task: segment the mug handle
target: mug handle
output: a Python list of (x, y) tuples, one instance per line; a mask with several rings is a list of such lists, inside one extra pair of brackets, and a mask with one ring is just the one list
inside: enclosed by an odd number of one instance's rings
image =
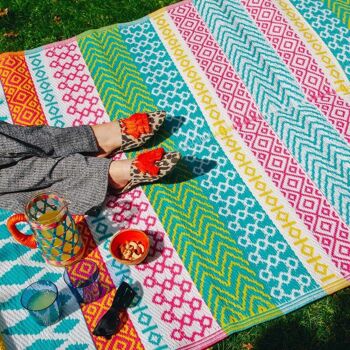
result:
[(16, 240), (21, 244), (27, 247), (32, 249), (37, 248), (37, 245), (34, 234), (28, 235), (26, 235), (21, 232), (17, 229), (16, 224), (22, 222), (27, 222), (27, 220), (24, 214), (15, 214), (10, 217), (7, 221), (7, 228), (14, 238)]

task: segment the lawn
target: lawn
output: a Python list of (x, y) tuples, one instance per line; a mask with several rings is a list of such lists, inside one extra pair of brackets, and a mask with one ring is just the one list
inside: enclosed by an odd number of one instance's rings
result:
[[(166, 0), (46, 0), (20, 0), (0, 1), (0, 9), (8, 9), (8, 13), (0, 18), (0, 52), (29, 49), (73, 36), (87, 30), (104, 26), (119, 22), (127, 22), (138, 18), (176, 1)], [(288, 315), (254, 327), (229, 337), (213, 348), (219, 350), (227, 349), (280, 350), (325, 350), (350, 349), (350, 289), (346, 289), (303, 308)]]

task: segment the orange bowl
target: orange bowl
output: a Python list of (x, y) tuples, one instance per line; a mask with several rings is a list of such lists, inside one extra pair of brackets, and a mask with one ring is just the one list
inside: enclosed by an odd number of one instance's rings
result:
[[(115, 259), (119, 262), (123, 264), (130, 265), (136, 265), (142, 262), (147, 256), (149, 251), (150, 245), (148, 236), (142, 231), (134, 229), (124, 229), (119, 231), (112, 237), (109, 248), (110, 252)], [(122, 258), (119, 247), (122, 244), (128, 241), (134, 241), (138, 242), (138, 241), (142, 243), (144, 247), (144, 251), (142, 255), (138, 259), (134, 260), (127, 260)]]

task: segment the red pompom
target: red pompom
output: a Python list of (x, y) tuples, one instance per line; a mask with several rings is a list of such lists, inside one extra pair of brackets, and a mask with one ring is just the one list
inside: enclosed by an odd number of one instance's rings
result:
[(155, 162), (161, 160), (165, 152), (163, 148), (160, 148), (146, 152), (143, 153), (137, 156), (135, 164), (138, 169), (143, 173), (148, 173), (153, 176), (155, 176), (159, 174), (159, 167), (155, 165)]
[(123, 132), (136, 138), (137, 139), (143, 134), (152, 132), (151, 131), (151, 126), (150, 128), (148, 117), (146, 113), (135, 113), (129, 117), (121, 120), (120, 121), (123, 127)]

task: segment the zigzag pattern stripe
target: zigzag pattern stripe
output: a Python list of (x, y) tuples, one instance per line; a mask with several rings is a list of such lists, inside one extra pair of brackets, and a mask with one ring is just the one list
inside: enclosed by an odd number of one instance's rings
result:
[(243, 0), (242, 3), (271, 44), (298, 81), (307, 97), (308, 101), (315, 104), (318, 108), (327, 118), (338, 132), (342, 134), (348, 143), (350, 143), (350, 104), (336, 94), (317, 62), (298, 35), (293, 30), (281, 13), (271, 1), (263, 0)]
[[(207, 80), (201, 76), (200, 69), (196, 64), (195, 60), (187, 50), (180, 36), (173, 25), (170, 18), (164, 13), (155, 18), (155, 23), (162, 38), (166, 43), (168, 48), (178, 64), (178, 67), (187, 83), (192, 88), (193, 94), (201, 107), (207, 121), (225, 153), (258, 201), (268, 214), (284, 237), (312, 276), (326, 290), (330, 281), (341, 280), (339, 273), (334, 267), (327, 255), (323, 253), (314, 240), (311, 234), (294, 213), (293, 209), (282, 196), (259, 165), (249, 148), (245, 146), (238, 133), (232, 130), (224, 109), (220, 106), (220, 102)], [(305, 244), (313, 249), (313, 261), (319, 255), (319, 263), (323, 265), (325, 273), (320, 276), (317, 268), (309, 264), (310, 255), (305, 253), (308, 249)], [(295, 232), (299, 232), (298, 241), (303, 240), (303, 244), (296, 244), (292, 237), (296, 237)], [(188, 61), (193, 62), (193, 66), (185, 69), (181, 68)], [(201, 88), (197, 83), (201, 83), (206, 88)], [(173, 35), (163, 35), (170, 31)], [(196, 80), (196, 84), (192, 84), (192, 80)], [(293, 234), (290, 232), (293, 227)], [(268, 196), (263, 195), (268, 192)], [(223, 127), (226, 131), (222, 131)]]
[(168, 12), (202, 69), (206, 74), (227, 111), (233, 126), (239, 133), (241, 137), (254, 154), (256, 158), (263, 167), (273, 182), (283, 194), (303, 222), (314, 235), (335, 264), (342, 272), (344, 276), (350, 274), (350, 260), (345, 247), (350, 250), (350, 243), (345, 239), (350, 236), (350, 231), (324, 197), (306, 175), (257, 110), (254, 102), (241, 81), (225, 57), (218, 45), (210, 34), (203, 21), (190, 3), (170, 8)]
[(275, 5), (278, 6), (281, 12), (289, 22), (292, 27), (294, 32), (299, 34), (299, 36), (303, 38), (304, 42), (313, 54), (313, 58), (317, 60), (320, 65), (337, 92), (345, 99), (349, 102), (350, 100), (350, 82), (340, 65), (326, 44), (321, 40), (317, 34), (301, 15), (296, 11), (293, 5), (292, 6), (288, 0), (275, 0)]
[[(257, 103), (259, 109), (277, 134), (304, 169), (325, 195), (346, 223), (350, 224), (350, 170), (349, 165), (350, 149), (347, 144), (323, 117), (316, 108), (303, 99), (297, 84), (284, 65), (279, 59), (270, 59), (273, 54), (273, 50), (266, 41), (239, 2), (235, 0), (229, 1), (209, 1), (203, 2), (195, 0), (196, 6), (200, 14), (207, 24), (213, 35), (223, 49)], [(254, 40), (257, 36), (260, 40)]]
[[(263, 310), (274, 309), (276, 313), (281, 314), (272, 303), (271, 298), (264, 290), (263, 284), (259, 282), (255, 272), (249, 267), (249, 263), (242, 258), (238, 259), (234, 269), (232, 265), (228, 266), (237, 278), (228, 277), (223, 280), (219, 277), (223, 275), (221, 261), (216, 249), (217, 244), (222, 243), (222, 253), (231, 259), (235, 259), (238, 254), (242, 257), (242, 252), (239, 248), (234, 249), (224, 244), (227, 240), (227, 231), (217, 216), (212, 214), (216, 211), (210, 204), (203, 204), (208, 202), (197, 180), (191, 178), (191, 173), (187, 167), (182, 164), (173, 176), (181, 176), (181, 181), (170, 186), (159, 184), (152, 186), (153, 190), (148, 186), (144, 189), (150, 202), (180, 255), (192, 278), (211, 311), (221, 326), (230, 324), (234, 318), (238, 320), (248, 318), (254, 314), (262, 314)], [(124, 42), (114, 30), (113, 37), (120, 45), (114, 45), (123, 55), (112, 52), (112, 56), (118, 55), (118, 65), (129, 65), (133, 70), (131, 74), (135, 75), (130, 82), (130, 88), (133, 89), (134, 80), (137, 85), (143, 80), (126, 47), (119, 47)], [(197, 264), (191, 264), (191, 256), (197, 244), (201, 245), (201, 254), (209, 257), (205, 259), (211, 263), (208, 273), (201, 270), (197, 275), (196, 268)], [(170, 134), (165, 132), (155, 137), (152, 142), (157, 145), (161, 140), (163, 146), (168, 150), (176, 147)], [(203, 243), (203, 239), (208, 232), (220, 232), (216, 239), (211, 235), (211, 240), (216, 242), (209, 252), (205, 252), (207, 248)], [(123, 108), (127, 114), (141, 107), (141, 101), (136, 100), (125, 104)], [(212, 281), (216, 287), (208, 299), (208, 289), (201, 284), (203, 275), (208, 274), (207, 281)], [(223, 302), (220, 296), (223, 288), (232, 290), (235, 296), (233, 299)], [(199, 239), (192, 240), (191, 244), (184, 249), (179, 248), (187, 239), (195, 235), (200, 235)], [(90, 62), (89, 54), (96, 55), (97, 53), (84, 50), (85, 43), (80, 42), (86, 62)], [(148, 101), (154, 101), (143, 82), (142, 94)], [(116, 85), (115, 89), (122, 90), (124, 85)], [(250, 297), (243, 299), (243, 295), (249, 291)], [(152, 108), (157, 109), (156, 105), (152, 102)], [(211, 255), (217, 256), (213, 262)], [(238, 278), (242, 273), (242, 278), (237, 282)], [(122, 92), (117, 91), (116, 97)], [(164, 210), (168, 212), (164, 215)]]
[(324, 5), (322, 1), (306, 0), (290, 0), (290, 1), (320, 37), (325, 42), (340, 64), (349, 80), (350, 78), (350, 68), (349, 64), (350, 54), (350, 31), (335, 15), (335, 14)]
[(350, 0), (321, 0), (325, 5), (328, 9), (330, 9), (339, 20), (349, 29), (350, 29)]
[[(228, 236), (227, 230), (212, 206), (207, 202), (206, 197), (199, 193), (197, 185), (190, 180), (189, 186), (185, 187), (179, 184), (166, 188), (159, 186), (148, 187), (146, 193), (155, 208), (160, 208), (158, 215), (165, 226), (167, 232), (171, 232), (171, 240), (195, 281), (198, 288), (216, 318), (223, 329), (231, 327), (233, 322), (239, 330), (241, 320), (245, 320), (251, 316), (261, 314), (260, 322), (264, 320), (266, 310), (274, 310), (279, 315), (279, 311), (270, 303), (271, 297), (263, 292), (263, 286), (258, 280), (232, 236)], [(185, 177), (190, 176), (187, 169), (181, 168), (180, 170)]]
[(112, 120), (127, 117), (131, 112), (152, 110), (155, 107), (153, 101), (143, 92), (143, 81), (139, 78), (129, 54), (126, 50), (116, 28), (112, 28), (101, 32), (96, 32), (90, 33), (82, 38), (78, 38), (78, 42), (82, 53), (93, 77), (101, 98), (109, 115)]
[[(219, 215), (218, 217), (228, 232), (233, 232), (239, 244), (235, 248), (242, 249), (245, 257), (250, 263), (251, 268), (255, 268), (269, 293), (277, 303), (288, 300), (294, 295), (317, 289), (317, 285), (307, 272), (302, 264), (296, 257), (292, 249), (286, 244), (284, 239), (254, 197), (226, 156), (213, 136), (192, 94), (175, 65), (152, 25), (147, 21), (141, 21), (130, 27), (121, 26), (121, 32), (142, 72), (146, 83), (161, 108), (169, 109), (172, 115), (185, 115), (180, 131), (175, 129), (173, 133), (177, 140), (178, 149), (183, 155), (187, 153), (191, 154), (192, 169), (199, 175), (199, 185), (208, 199), (210, 204)], [(278, 268), (272, 270), (269, 261), (273, 260), (276, 265), (285, 264), (284, 260), (278, 255), (284, 251), (293, 261), (295, 269), (286, 268), (287, 283), (278, 285), (280, 280)], [(192, 258), (191, 251), (182, 247), (179, 251), (184, 262), (190, 273), (202, 274)], [(212, 162), (212, 158), (217, 160), (215, 168), (206, 170), (204, 164)], [(252, 257), (257, 255), (256, 249), (261, 243), (262, 249), (258, 254), (263, 255), (263, 259), (254, 260)], [(199, 228), (209, 232), (215, 231), (214, 227), (203, 227), (203, 223), (199, 222)], [(203, 92), (202, 97), (215, 108), (216, 104)], [(205, 84), (192, 74), (196, 84), (204, 89)], [(189, 73), (192, 66), (190, 59), (184, 58)], [(174, 219), (182, 224), (184, 214)], [(166, 231), (172, 236), (173, 229), (166, 227)], [(172, 212), (164, 216), (170, 218), (175, 216)], [(235, 144), (230, 144), (232, 148), (239, 150)], [(208, 304), (213, 302), (204, 297)], [(238, 240), (244, 239), (244, 246)], [(225, 284), (221, 284), (222, 289), (227, 288)], [(184, 250), (189, 255), (181, 255)], [(162, 206), (155, 204), (155, 209)], [(204, 260), (210, 263), (209, 257)], [(242, 153), (236, 156), (242, 158)], [(210, 282), (204, 290), (210, 287)], [(193, 277), (196, 282), (198, 277)], [(188, 205), (193, 206), (191, 201)], [(174, 42), (173, 36), (170, 39)], [(265, 271), (268, 277), (264, 276)]]

